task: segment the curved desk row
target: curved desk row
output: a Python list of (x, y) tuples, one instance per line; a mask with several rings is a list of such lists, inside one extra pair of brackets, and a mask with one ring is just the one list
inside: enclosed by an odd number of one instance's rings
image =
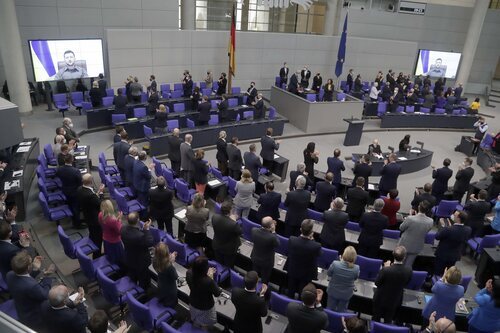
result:
[[(394, 151), (398, 159), (396, 163), (401, 164), (401, 174), (406, 174), (419, 171), (424, 169), (430, 166), (432, 161), (433, 153), (434, 152), (423, 149), (418, 149), (419, 153), (408, 151)], [(380, 176), (380, 173), (384, 165), (384, 159), (379, 159), (374, 156), (371, 156), (372, 170), (372, 176)], [(353, 153), (352, 158), (353, 162), (357, 162), (366, 154)], [(387, 158), (388, 153), (384, 153), (384, 158)]]
[(473, 126), (478, 117), (475, 115), (464, 115), (442, 114), (412, 113), (387, 113), (381, 116), (381, 128), (448, 128), (473, 129)]

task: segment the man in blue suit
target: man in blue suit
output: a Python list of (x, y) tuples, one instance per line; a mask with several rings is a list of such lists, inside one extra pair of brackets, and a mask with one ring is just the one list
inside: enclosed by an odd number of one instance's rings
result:
[(327, 172), (325, 176), (325, 180), (321, 181), (316, 184), (316, 196), (314, 204), (315, 210), (320, 211), (318, 212), (323, 212), (329, 209), (332, 201), (336, 194), (336, 186), (331, 183), (334, 177), (331, 172)]
[(126, 176), (125, 178), (127, 186), (129, 186), (134, 192), (135, 190), (133, 182), (133, 172), (134, 166), (137, 161), (136, 158), (138, 154), (138, 150), (136, 146), (131, 146), (129, 149), (128, 153), (124, 158), (124, 171)]
[(56, 176), (59, 177), (62, 183), (62, 193), (66, 196), (68, 204), (71, 210), (72, 214), (73, 227), (78, 228), (86, 227), (87, 226), (81, 223), (80, 218), (80, 211), (78, 198), (77, 194), (77, 190), (82, 184), (82, 178), (80, 170), (73, 166), (74, 159), (72, 154), (67, 154), (64, 159), (65, 164), (57, 169)]
[(256, 153), (256, 145), (252, 143), (249, 147), (249, 151), (244, 153), (243, 160), (244, 160), (245, 168), (249, 170), (251, 173), (253, 179), (256, 183), (258, 182), (259, 174), (259, 169), (262, 168), (262, 164), (259, 157)]
[(382, 176), (380, 180), (379, 185), (380, 194), (383, 196), (387, 195), (388, 192), (393, 189), (397, 189), (397, 180), (399, 175), (401, 171), (401, 166), (395, 162), (397, 159), (396, 154), (393, 153), (389, 155), (389, 159), (384, 161), (384, 165), (381, 171), (381, 176)]
[(126, 181), (126, 174), (124, 168), (124, 159), (125, 157), (128, 153), (128, 151), (131, 146), (128, 142), (128, 135), (126, 131), (122, 131), (120, 134), (121, 139), (120, 141), (113, 144), (113, 155), (115, 163), (117, 166), (120, 172), (122, 179)]
[(341, 161), (339, 157), (340, 157), (341, 152), (339, 149), (335, 149), (334, 152), (334, 156), (332, 157), (328, 157), (327, 159), (327, 163), (328, 167), (327, 172), (329, 172), (333, 173), (333, 185), (338, 189), (341, 182), (341, 172), (346, 170), (343, 161)]
[(133, 171), (133, 182), (135, 190), (137, 195), (137, 199), (143, 206), (148, 207), (148, 194), (151, 187), (151, 173), (150, 169), (146, 164), (147, 155), (145, 151), (141, 151), (138, 156), (139, 156), (139, 160), (134, 164)]
[(257, 214), (257, 220), (261, 221), (264, 217), (269, 216), (276, 220), (280, 219), (279, 207), (282, 198), (280, 193), (274, 191), (274, 182), (267, 182), (265, 186), (266, 193), (260, 195), (258, 200), (258, 204), (260, 204)]
[[(37, 331), (43, 329), (43, 321), (41, 313), (41, 305), (47, 298), (53, 279), (48, 277), (44, 277), (39, 283), (29, 274), (34, 270), (39, 271), (41, 264), (41, 257), (36, 257), (32, 260), (27, 251), (20, 251), (11, 260), (12, 271), (7, 274), (6, 281), (10, 294), (14, 300), (15, 306), (20, 322)], [(44, 276), (54, 272), (54, 266), (52, 265), (42, 273)]]

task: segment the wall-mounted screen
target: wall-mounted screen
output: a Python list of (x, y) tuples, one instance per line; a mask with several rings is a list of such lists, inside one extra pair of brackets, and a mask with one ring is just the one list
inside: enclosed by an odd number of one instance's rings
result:
[(414, 75), (428, 75), (433, 78), (439, 78), (439, 77), (452, 79), (456, 78), (461, 56), (461, 53), (449, 52), (436, 51), (420, 49), (419, 52)]
[(77, 40), (29, 40), (30, 51), (33, 67), (35, 81), (71, 80), (80, 78), (95, 77), (104, 72), (103, 48), (101, 39), (79, 39)]

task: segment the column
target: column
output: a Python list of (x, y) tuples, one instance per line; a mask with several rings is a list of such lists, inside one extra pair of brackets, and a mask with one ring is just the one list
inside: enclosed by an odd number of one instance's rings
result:
[(468, 81), (472, 65), (475, 55), (485, 17), (489, 6), (489, 1), (480, 0), (476, 0), (469, 26), (464, 46), (463, 48), (461, 62), (456, 81), (458, 83), (463, 83), (465, 91), (467, 81)]
[(337, 16), (338, 14), (339, 0), (327, 0), (327, 4), (326, 8), (324, 24), (324, 35), (327, 36), (332, 36), (336, 34), (338, 26), (338, 20)]
[(184, 30), (195, 30), (196, 18), (196, 0), (182, 0), (181, 3), (181, 29)]
[(32, 107), (27, 80), (27, 76), (22, 48), (20, 35), (16, 12), (14, 0), (2, 0), (0, 3), (0, 46), (0, 54), (4, 68), (9, 90), (11, 101), (18, 106), (19, 112), (23, 113), (32, 112)]

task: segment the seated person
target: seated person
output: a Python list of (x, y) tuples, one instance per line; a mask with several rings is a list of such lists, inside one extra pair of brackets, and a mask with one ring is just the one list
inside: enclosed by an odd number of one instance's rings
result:
[(382, 155), (382, 151), (380, 146), (379, 143), (378, 139), (374, 139), (373, 142), (369, 146), (368, 154), (378, 157)]
[(71, 150), (68, 144), (63, 144), (61, 147), (60, 152), (57, 156), (57, 158), (58, 166), (62, 166), (65, 165), (65, 157), (70, 154), (71, 154)]
[(399, 151), (406, 151), (410, 149), (411, 148), (410, 143), (410, 135), (408, 134), (400, 141), (399, 146)]

